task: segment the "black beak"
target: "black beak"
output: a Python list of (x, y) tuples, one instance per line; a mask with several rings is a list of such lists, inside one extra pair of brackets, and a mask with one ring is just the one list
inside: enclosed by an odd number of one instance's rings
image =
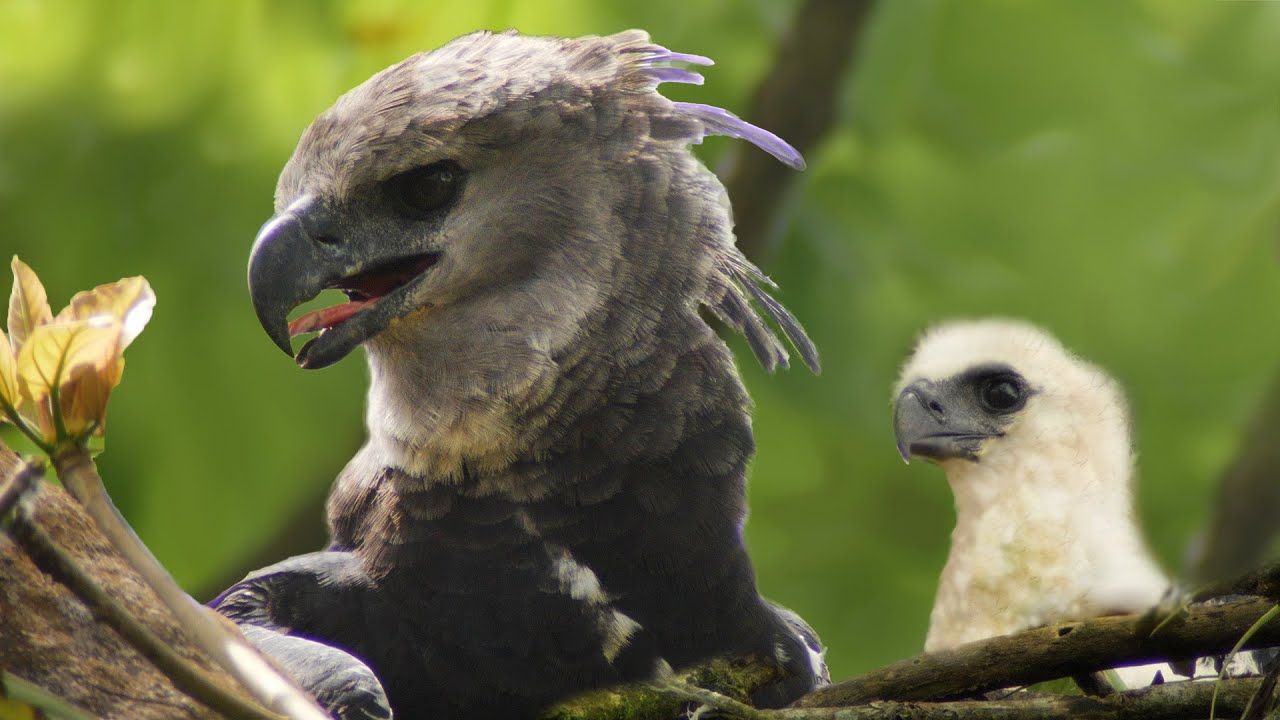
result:
[(985, 441), (1003, 434), (971, 403), (960, 398), (948, 397), (952, 393), (934, 386), (926, 381), (919, 381), (905, 387), (895, 402), (894, 424), (898, 450), (904, 461), (909, 462), (912, 457), (919, 456), (938, 462), (953, 459), (962, 459), (978, 462), (980, 449)]
[(297, 353), (296, 363), (303, 368), (318, 369), (333, 364), (400, 318), (429, 306), (413, 299), (424, 280), (428, 268), (433, 265), (439, 253), (407, 254), (395, 248), (380, 247), (377, 237), (361, 236), (359, 229), (343, 222), (325, 203), (305, 197), (271, 219), (260, 231), (254, 243), (248, 267), (249, 292), (258, 319), (272, 341), (286, 353), (293, 356), (288, 315), (293, 309), (331, 287), (360, 292), (365, 302), (350, 314), (308, 341)]
[(304, 224), (304, 218), (310, 206), (290, 208), (272, 218), (260, 231), (252, 248), (248, 271), (249, 288), (252, 302), (260, 323), (272, 341), (288, 355), (293, 356), (288, 325), (288, 315), (295, 307), (313, 298), (340, 276), (322, 254), (319, 243), (309, 233)]

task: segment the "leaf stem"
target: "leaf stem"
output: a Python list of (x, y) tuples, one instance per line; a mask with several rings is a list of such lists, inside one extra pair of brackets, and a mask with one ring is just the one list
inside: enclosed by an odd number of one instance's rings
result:
[(64, 486), (84, 507), (104, 534), (142, 577), (174, 615), (191, 640), (248, 689), (251, 694), (271, 710), (292, 718), (304, 720), (330, 720), (314, 700), (272, 665), (238, 633), (219, 622), (209, 609), (197, 603), (181, 589), (132, 530), (111, 501), (86, 448), (78, 446), (62, 450), (52, 459)]
[[(50, 410), (51, 416), (53, 420), (55, 429), (55, 436), (60, 440), (67, 440), (68, 436), (61, 410), (60, 393), (58, 383), (53, 383), (50, 388), (49, 398)], [(58, 368), (58, 374), (54, 376), (60, 379), (62, 371), (61, 363)]]
[(17, 411), (16, 407), (5, 400), (0, 399), (0, 405), (8, 419), (42, 451), (51, 456), (53, 452), (52, 447), (46, 444), (41, 436), (32, 429), (26, 422), (24, 417)]

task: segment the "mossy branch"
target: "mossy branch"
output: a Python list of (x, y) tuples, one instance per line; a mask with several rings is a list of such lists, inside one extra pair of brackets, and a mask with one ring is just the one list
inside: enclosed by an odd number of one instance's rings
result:
[[(804, 707), (829, 707), (860, 704), (885, 699), (904, 701), (970, 697), (1001, 688), (1021, 686), (1114, 667), (1225, 654), (1275, 603), (1261, 598), (1244, 598), (1221, 604), (1196, 604), (1152, 634), (1150, 617), (1142, 615), (1111, 616), (1054, 625), (966, 644), (950, 650), (919, 655), (813, 692), (797, 703)], [(1280, 645), (1280, 623), (1267, 623), (1260, 628), (1245, 646), (1249, 648)]]

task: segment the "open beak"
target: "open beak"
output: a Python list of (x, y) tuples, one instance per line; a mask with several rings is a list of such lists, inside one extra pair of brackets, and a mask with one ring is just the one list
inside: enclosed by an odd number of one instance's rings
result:
[[(248, 276), (250, 295), (258, 320), (274, 343), (292, 357), (291, 337), (311, 332), (321, 333), (303, 346), (295, 359), (302, 368), (315, 369), (332, 365), (368, 339), (385, 329), (392, 321), (422, 307), (413, 305), (413, 292), (439, 256), (434, 253), (369, 258), (364, 244), (355, 243), (332, 231), (325, 205), (305, 197), (266, 223), (255, 240), (249, 261)], [(289, 323), (288, 315), (299, 305), (317, 296), (323, 289), (344, 289), (348, 302), (306, 314)]]

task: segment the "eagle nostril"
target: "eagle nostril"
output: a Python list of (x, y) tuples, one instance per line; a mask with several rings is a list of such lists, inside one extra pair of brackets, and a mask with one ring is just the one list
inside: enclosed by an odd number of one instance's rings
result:
[(939, 415), (944, 414), (944, 408), (938, 401), (934, 400), (930, 400), (928, 403), (928, 408), (933, 412)]
[(329, 246), (335, 246), (341, 244), (341, 239), (335, 236), (323, 234), (313, 235), (312, 238), (317, 244)]

